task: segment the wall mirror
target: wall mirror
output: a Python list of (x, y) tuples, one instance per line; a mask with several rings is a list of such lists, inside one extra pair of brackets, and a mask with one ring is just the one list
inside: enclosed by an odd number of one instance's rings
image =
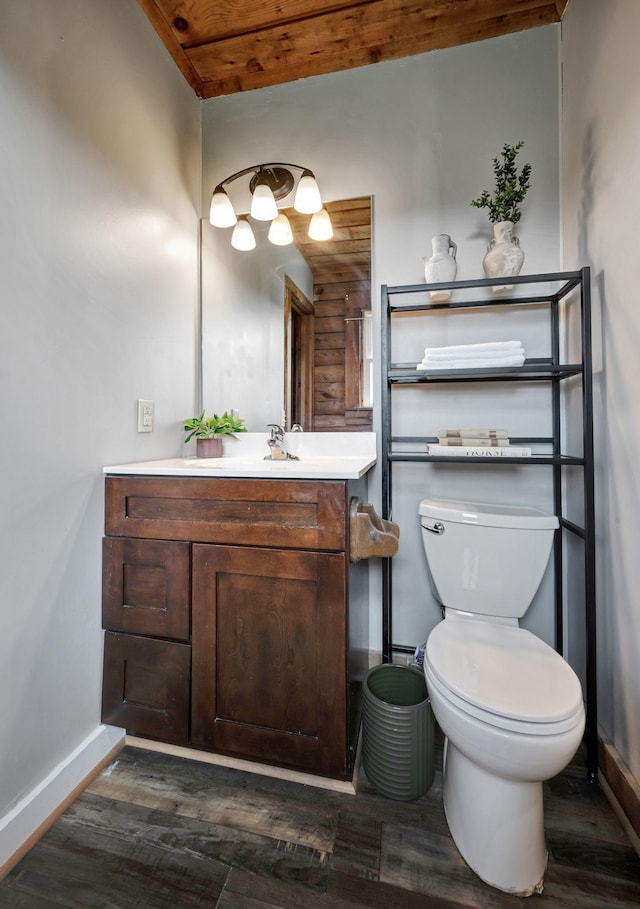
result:
[(267, 241), (268, 224), (252, 223), (257, 242), (256, 249), (246, 252), (230, 247), (230, 229), (217, 229), (202, 221), (202, 403), (207, 412), (237, 408), (250, 431), (264, 431), (268, 422), (282, 423), (288, 429), (297, 422), (307, 431), (366, 431), (372, 429), (371, 351), (371, 197), (325, 202), (333, 224), (333, 239), (313, 242), (307, 235), (308, 218), (289, 208), (285, 209), (292, 226), (294, 243), (282, 248)]

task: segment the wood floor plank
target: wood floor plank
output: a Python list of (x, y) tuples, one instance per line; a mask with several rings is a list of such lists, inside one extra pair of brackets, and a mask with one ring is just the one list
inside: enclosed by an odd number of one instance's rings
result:
[(402, 909), (458, 909), (459, 904), (444, 898), (431, 896), (426, 901), (423, 893), (408, 891), (384, 882), (353, 878), (349, 874), (337, 873), (330, 873), (327, 891), (328, 905), (334, 907), (334, 900), (344, 902), (352, 909)]
[[(409, 802), (392, 801), (375, 790), (361, 771), (356, 795), (333, 791), (126, 746), (114, 761), (66, 811), (0, 885), (0, 909), (248, 909), (516, 909), (525, 907), (523, 900), (488, 887), (466, 866), (449, 835), (442, 807), (442, 777), (439, 762), (433, 786), (422, 798)], [(528, 909), (629, 909), (640, 905), (640, 862), (598, 786), (586, 782), (583, 763), (577, 758), (565, 772), (545, 785), (547, 840), (551, 852), (543, 893), (525, 901)]]
[(560, 830), (577, 837), (590, 837), (594, 840), (629, 845), (629, 840), (612, 810), (601, 788), (588, 781), (583, 773), (575, 776), (567, 773), (548, 781), (544, 786), (545, 826), (547, 830)]
[(444, 836), (448, 836), (448, 829), (442, 804), (442, 791), (441, 778), (437, 775), (433, 784), (425, 795), (418, 799), (410, 801), (393, 800), (380, 794), (367, 779), (364, 771), (361, 767), (357, 798), (350, 810), (354, 813), (378, 818), (388, 823), (413, 824), (422, 829)]
[(522, 909), (521, 899), (489, 888), (470, 870), (457, 851), (450, 837), (437, 835), (418, 828), (384, 824), (383, 829), (380, 874), (380, 880), (401, 889), (422, 894), (429, 897), (446, 898), (457, 905), (477, 909)]
[[(306, 804), (306, 800), (291, 798), (286, 802), (274, 799), (254, 784), (255, 775), (165, 755), (132, 749), (133, 754), (121, 754), (89, 787), (88, 792), (151, 808), (244, 830), (326, 853), (332, 850), (338, 811), (321, 811)], [(289, 792), (296, 787), (305, 792), (312, 788), (289, 783)]]
[(325, 894), (310, 893), (298, 887), (286, 886), (280, 881), (261, 877), (233, 868), (218, 905), (218, 909), (302, 909), (354, 909), (351, 905), (340, 900), (329, 900)]
[(605, 875), (594, 874), (582, 868), (558, 865), (551, 863), (545, 876), (545, 888), (543, 896), (553, 906), (579, 907), (579, 909), (628, 909), (640, 905), (640, 891), (637, 884), (610, 878)]
[(333, 853), (330, 859), (330, 873), (343, 872), (356, 878), (379, 879), (379, 873), (381, 842), (381, 823), (376, 819), (349, 811), (342, 811), (339, 815)]
[(10, 909), (55, 909), (56, 904), (52, 902), (45, 896), (41, 893), (23, 892), (19, 889), (15, 888), (4, 892), (0, 891), (0, 906)]
[(605, 842), (596, 842), (590, 837), (580, 837), (555, 830), (547, 831), (546, 840), (554, 865), (563, 865), (590, 872), (612, 881), (618, 879), (636, 885), (638, 900), (640, 904), (640, 861), (634, 849), (629, 845)]
[(16, 895), (30, 899), (35, 905), (42, 894), (46, 894), (46, 906), (103, 909), (107, 906), (122, 909), (168, 909), (176, 906), (203, 909), (215, 909), (230, 868), (215, 861), (205, 861), (151, 842), (139, 840), (135, 835), (135, 826), (129, 826), (119, 814), (117, 829), (106, 823), (103, 831), (91, 823), (78, 823), (78, 812), (66, 814), (52, 826), (39, 843), (0, 884), (0, 906), (12, 906)]

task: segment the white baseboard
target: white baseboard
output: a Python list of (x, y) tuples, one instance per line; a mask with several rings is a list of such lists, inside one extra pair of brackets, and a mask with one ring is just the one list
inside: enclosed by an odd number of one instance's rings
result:
[(124, 730), (111, 726), (100, 725), (96, 728), (72, 753), (55, 767), (49, 775), (0, 820), (0, 879), (20, 860), (43, 833), (122, 746), (125, 739)]

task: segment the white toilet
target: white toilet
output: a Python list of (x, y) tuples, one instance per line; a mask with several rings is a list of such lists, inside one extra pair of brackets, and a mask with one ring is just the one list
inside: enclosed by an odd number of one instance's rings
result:
[(535, 594), (545, 571), (558, 519), (527, 507), (508, 507), (426, 499), (419, 506), (422, 536), (433, 586), (445, 616), (427, 639), (424, 664), (427, 685), (435, 718), (446, 737), (444, 772), (444, 808), (450, 832), (463, 858), (481, 879), (498, 889), (523, 896), (541, 891), (547, 856), (544, 838), (542, 782), (560, 772), (572, 758), (582, 738), (585, 718), (581, 684), (570, 666), (546, 643), (518, 625)]

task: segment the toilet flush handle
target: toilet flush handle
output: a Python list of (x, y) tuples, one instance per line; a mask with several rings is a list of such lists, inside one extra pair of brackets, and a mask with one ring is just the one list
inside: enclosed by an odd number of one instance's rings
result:
[(444, 533), (445, 529), (444, 525), (440, 521), (435, 522), (433, 527), (428, 526), (424, 524), (422, 525), (424, 529), (432, 533), (439, 535)]

